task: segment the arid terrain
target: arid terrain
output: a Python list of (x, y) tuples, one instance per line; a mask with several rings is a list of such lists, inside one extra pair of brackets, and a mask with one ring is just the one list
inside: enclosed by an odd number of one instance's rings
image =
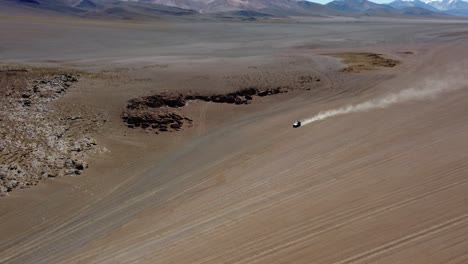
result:
[[(0, 177), (0, 263), (237, 263), (389, 263), (461, 263), (468, 263), (468, 59), (467, 21), (378, 18), (300, 18), (262, 22), (154, 20), (150, 21), (98, 20), (76, 18), (15, 16), (1, 15), (0, 20)], [(291, 127), (295, 120), (308, 121), (298, 128)]]

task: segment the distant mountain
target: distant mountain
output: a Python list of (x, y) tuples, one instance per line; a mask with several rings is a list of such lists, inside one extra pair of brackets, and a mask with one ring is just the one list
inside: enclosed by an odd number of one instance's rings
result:
[(32, 5), (39, 5), (40, 3), (39, 1), (33, 0), (15, 0), (10, 2), (13, 4), (17, 4)]
[(74, 7), (78, 8), (87, 9), (95, 9), (99, 7), (100, 6), (96, 3), (90, 0), (81, 0), (81, 1), (74, 5)]
[(390, 6), (398, 9), (411, 8), (420, 8), (428, 10), (435, 12), (436, 12), (440, 11), (436, 8), (419, 0), (397, 0), (387, 4)]
[(183, 9), (175, 7), (134, 2), (135, 1), (114, 1), (106, 3), (101, 7), (91, 12), (86, 13), (86, 16), (94, 17), (107, 16), (116, 18), (131, 19), (138, 19), (168, 17), (189, 16), (198, 14), (196, 11)]
[(214, 1), (212, 0), (134, 0), (135, 2), (139, 2), (155, 4), (174, 7), (190, 10), (193, 10), (198, 12), (202, 12), (205, 7), (212, 2)]
[(448, 10), (459, 9), (463, 9), (467, 8), (468, 4), (468, 2), (467, 2), (460, 0), (430, 0), (426, 1), (426, 3), (431, 6), (438, 9), (439, 10)]
[(35, 10), (39, 11), (54, 12), (65, 14), (78, 13), (82, 11), (80, 8), (73, 7), (81, 1), (57, 0), (0, 0), (0, 11), (6, 11), (23, 8), (33, 11)]
[(108, 0), (0, 0), (0, 13), (16, 13), (47, 14), (70, 15), (85, 17), (127, 19), (134, 19), (157, 18), (165, 16), (179, 16), (194, 15), (198, 13), (194, 11), (162, 5), (149, 4), (132, 1)]
[(128, 19), (139, 18), (151, 18), (165, 16), (202, 16), (206, 18), (223, 18), (249, 20), (254, 20), (258, 18), (299, 16), (385, 16), (400, 17), (404, 16), (415, 17), (435, 17), (440, 16), (439, 11), (435, 5), (447, 8), (444, 12), (452, 14), (460, 14), (464, 10), (468, 10), (468, 3), (458, 0), (441, 0), (441, 2), (431, 2), (427, 4), (418, 0), (397, 0), (388, 5), (374, 3), (368, 0), (336, 0), (325, 5), (302, 0), (0, 0), (0, 13), (7, 13), (12, 7), (33, 12), (41, 11), (58, 13), (64, 15), (70, 14), (89, 17), (111, 17)]
[[(427, 8), (420, 7), (418, 2), (416, 5), (409, 4), (402, 6), (394, 2), (397, 7), (394, 7), (390, 5), (380, 4), (375, 3), (367, 0), (336, 0), (325, 5), (331, 8), (346, 13), (352, 13), (356, 15), (386, 16), (389, 17), (429, 17), (433, 18), (440, 17), (447, 17), (447, 15), (442, 14), (437, 10), (431, 7)], [(419, 2), (421, 1), (415, 0)]]
[(468, 16), (468, 2), (467, 2), (460, 0), (428, 0), (426, 3), (431, 6), (443, 12), (448, 14), (455, 15)]
[(369, 13), (396, 14), (400, 13), (398, 10), (390, 6), (382, 4), (378, 4), (367, 0), (336, 0), (326, 4), (327, 7), (344, 12), (349, 13), (354, 13), (358, 14), (365, 13)]
[(149, 2), (155, 4), (167, 5), (182, 8), (195, 10), (201, 13), (218, 13), (238, 11), (242, 10), (247, 11), (255, 11), (260, 12), (265, 11), (268, 13), (282, 14), (280, 13), (291, 14), (303, 14), (309, 12), (304, 7), (303, 1), (291, 0), (139, 0), (142, 1)]
[(325, 5), (320, 4), (308, 1), (298, 1), (298, 5), (300, 6), (309, 13), (317, 15), (330, 15), (341, 16), (345, 16), (346, 14), (339, 11), (331, 8)]

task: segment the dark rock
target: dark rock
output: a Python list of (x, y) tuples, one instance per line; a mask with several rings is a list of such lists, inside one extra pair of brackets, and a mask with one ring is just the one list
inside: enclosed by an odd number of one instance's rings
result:
[(71, 75), (66, 75), (66, 80), (70, 82), (76, 82), (79, 80), (77, 78)]
[(276, 88), (272, 89), (269, 89), (268, 91), (268, 95), (274, 95), (280, 93), (281, 93), (281, 88)]
[(227, 98), (226, 103), (232, 104), (236, 103), (236, 98), (239, 98), (232, 95), (229, 95)]
[(159, 108), (165, 106), (173, 108), (183, 107), (186, 103), (182, 96), (173, 97), (161, 95), (153, 95), (155, 96), (150, 96), (131, 100), (127, 106), (127, 109), (138, 109), (144, 107), (155, 108)]
[(235, 104), (238, 105), (245, 103), (244, 102), (240, 97), (236, 97), (235, 100)]
[(30, 101), (32, 100), (27, 99), (23, 100), (23, 105), (26, 106), (31, 106), (32, 102)]
[(258, 96), (263, 97), (268, 95), (269, 93), (269, 91), (267, 90), (263, 90), (265, 91), (259, 91)]
[(181, 129), (181, 125), (177, 123), (174, 123), (170, 125), (171, 128), (176, 129)]
[(168, 118), (163, 118), (165, 119), (161, 119), (159, 122), (159, 123), (163, 124), (167, 124), (166, 125), (171, 123), (174, 121), (172, 119)]
[(175, 108), (180, 107), (181, 107), (185, 106), (186, 102), (180, 97), (172, 99), (170, 99), (166, 100), (165, 103), (167, 106)]
[(74, 160), (74, 165), (77, 170), (84, 170), (87, 166), (87, 165), (84, 161), (76, 160), (75, 162)]
[(175, 120), (179, 120), (179, 121), (183, 119), (183, 117), (174, 113), (168, 115), (173, 118)]
[(193, 97), (197, 100), (206, 101), (204, 102), (209, 102), (211, 101), (211, 97), (209, 96), (196, 95)]
[(237, 95), (242, 96), (253, 96), (257, 94), (258, 92), (259, 91), (255, 88), (251, 87), (250, 88), (246, 88), (241, 90), (237, 92)]
[(43, 176), (45, 178), (53, 178), (57, 177), (57, 174), (48, 172), (49, 173), (44, 173)]
[(225, 97), (221, 95), (213, 95), (211, 96), (210, 97), (210, 101), (217, 103), (225, 103), (226, 101), (226, 97)]

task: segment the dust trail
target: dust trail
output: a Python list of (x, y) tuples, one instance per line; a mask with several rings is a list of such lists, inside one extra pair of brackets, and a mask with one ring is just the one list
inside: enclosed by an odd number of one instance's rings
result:
[(431, 99), (434, 98), (442, 93), (457, 90), (463, 88), (466, 83), (459, 79), (433, 81), (424, 83), (421, 87), (415, 87), (403, 90), (396, 93), (387, 94), (387, 95), (354, 105), (349, 105), (339, 108), (321, 112), (311, 118), (303, 120), (301, 124), (305, 125), (328, 118), (345, 114), (368, 111), (374, 109), (385, 108), (395, 104), (402, 103), (410, 101)]

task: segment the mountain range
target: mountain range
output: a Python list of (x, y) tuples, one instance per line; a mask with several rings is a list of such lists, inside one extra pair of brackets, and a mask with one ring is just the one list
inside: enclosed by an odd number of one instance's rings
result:
[(381, 16), (400, 17), (404, 16), (417, 17), (444, 17), (452, 15), (461, 16), (468, 16), (468, 2), (461, 0), (429, 0), (425, 2), (418, 0), (396, 0), (388, 4), (379, 4), (366, 0), (335, 0), (325, 5), (303, 0), (0, 0), (0, 11), (17, 10), (26, 10), (34, 12), (39, 10), (64, 14), (72, 14), (91, 17), (108, 16), (127, 19), (152, 17), (173, 16), (232, 17), (247, 17), (251, 18), (266, 17), (311, 16)]

